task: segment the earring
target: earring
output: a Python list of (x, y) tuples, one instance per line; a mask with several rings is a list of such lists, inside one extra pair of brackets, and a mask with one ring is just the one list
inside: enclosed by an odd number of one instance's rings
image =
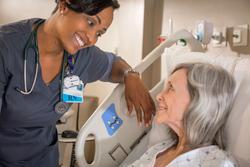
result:
[(60, 11), (61, 16), (64, 16), (64, 12), (62, 11)]

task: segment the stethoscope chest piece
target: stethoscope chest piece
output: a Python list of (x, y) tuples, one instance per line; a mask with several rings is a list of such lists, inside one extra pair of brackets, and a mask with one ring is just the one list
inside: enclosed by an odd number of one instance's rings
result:
[(69, 107), (70, 107), (70, 103), (66, 103), (61, 101), (59, 102), (55, 105), (55, 111), (59, 114), (63, 114), (68, 111)]

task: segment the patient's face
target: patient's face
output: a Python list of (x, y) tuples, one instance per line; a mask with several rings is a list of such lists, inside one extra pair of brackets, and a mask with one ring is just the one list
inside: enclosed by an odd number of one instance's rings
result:
[(183, 118), (184, 114), (188, 107), (190, 103), (190, 96), (188, 91), (187, 82), (187, 70), (185, 69), (179, 69), (171, 75), (165, 84), (165, 88), (158, 94), (156, 98), (158, 103), (156, 119), (157, 123), (163, 123), (169, 125), (178, 135), (183, 129)]

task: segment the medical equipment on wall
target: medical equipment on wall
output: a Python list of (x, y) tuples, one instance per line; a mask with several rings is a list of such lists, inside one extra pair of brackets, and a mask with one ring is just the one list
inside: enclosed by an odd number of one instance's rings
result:
[[(128, 155), (135, 146), (139, 143), (141, 138), (147, 133), (148, 129), (144, 127), (139, 127), (137, 124), (136, 117), (129, 117), (125, 114), (127, 111), (125, 102), (124, 97), (124, 87), (121, 83), (115, 89), (106, 101), (100, 105), (86, 123), (81, 129), (78, 136), (76, 144), (76, 156), (78, 163), (81, 167), (86, 167), (91, 166), (96, 167), (100, 166), (107, 167), (114, 167), (119, 165)], [(163, 42), (160, 46), (152, 51), (135, 69), (137, 71), (142, 72), (148, 68), (162, 53), (166, 47), (170, 47), (180, 40), (185, 40), (191, 51), (203, 52), (203, 49), (199, 41), (196, 40), (191, 33), (185, 30), (182, 30), (170, 36), (167, 41)], [(94, 136), (95, 142), (95, 154), (94, 161), (90, 164), (86, 163), (84, 152), (85, 146), (85, 142), (89, 140), (89, 136)], [(153, 98), (154, 95), (151, 94)], [(122, 134), (126, 134), (125, 136)]]
[(195, 35), (196, 39), (200, 41), (202, 44), (206, 45), (210, 43), (211, 38), (213, 34), (213, 24), (210, 22), (208, 22), (204, 20), (198, 20), (200, 21), (196, 21), (195, 31)]
[[(83, 101), (83, 92), (84, 84), (77, 75), (73, 75), (74, 61), (74, 57), (73, 55), (69, 55), (66, 51), (64, 51), (63, 58), (61, 74), (60, 85), (60, 101), (56, 103), (55, 108), (54, 106), (55, 111), (59, 114), (64, 114), (70, 107), (72, 103), (82, 103)], [(31, 33), (25, 46), (24, 51), (24, 69), (23, 74), (24, 86), (24, 90), (22, 90), (17, 87), (16, 90), (22, 94), (24, 95), (28, 95), (32, 93), (37, 80), (39, 64), (39, 54), (37, 40), (37, 33), (38, 27), (46, 20), (40, 20), (35, 23), (35, 27), (33, 31)], [(28, 52), (29, 48), (33, 50), (35, 54), (35, 74), (33, 79), (31, 88), (29, 90), (27, 87), (27, 66)]]

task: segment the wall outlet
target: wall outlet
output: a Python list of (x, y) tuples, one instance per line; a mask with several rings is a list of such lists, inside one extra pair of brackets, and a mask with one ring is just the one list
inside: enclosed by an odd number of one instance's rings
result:
[(233, 46), (247, 46), (248, 44), (248, 30), (249, 32), (248, 27), (249, 27), (248, 24), (244, 24), (246, 25), (239, 25), (236, 27), (234, 27), (233, 32), (232, 39), (233, 37)]

